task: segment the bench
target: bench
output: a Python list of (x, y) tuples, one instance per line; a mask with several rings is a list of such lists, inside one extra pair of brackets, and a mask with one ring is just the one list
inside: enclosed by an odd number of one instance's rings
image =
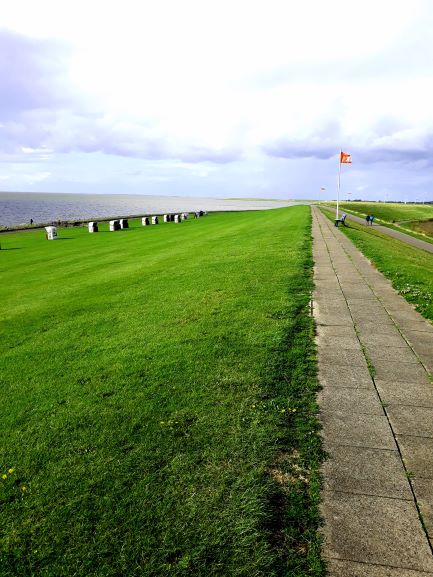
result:
[(345, 222), (347, 215), (344, 213), (343, 212), (340, 219), (335, 219), (335, 225), (337, 228), (339, 223), (340, 223), (344, 226), (346, 226)]

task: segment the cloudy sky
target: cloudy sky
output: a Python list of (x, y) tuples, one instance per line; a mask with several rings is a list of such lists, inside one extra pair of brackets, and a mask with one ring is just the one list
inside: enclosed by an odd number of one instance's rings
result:
[(114, 193), (280, 198), (335, 198), (339, 149), (352, 153), (353, 165), (342, 166), (341, 197), (399, 200), (433, 200), (433, 4), (427, 0), (299, 1), (291, 0), (73, 0), (15, 0), (2, 4), (0, 15), (0, 191), (23, 191)]

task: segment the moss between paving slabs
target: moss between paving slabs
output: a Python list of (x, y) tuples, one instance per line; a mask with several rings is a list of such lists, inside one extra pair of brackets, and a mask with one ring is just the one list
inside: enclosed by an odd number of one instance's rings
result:
[[(365, 255), (385, 276), (391, 280), (393, 287), (411, 303), (415, 305), (416, 309), (426, 318), (433, 321), (433, 258), (432, 254), (408, 245), (403, 242), (381, 233), (373, 228), (350, 221), (350, 227), (340, 227), (339, 230), (346, 234)], [(323, 213), (332, 221), (333, 217), (326, 209)]]
[(142, 228), (136, 220), (128, 230), (110, 233), (104, 223), (99, 234), (88, 234), (85, 229), (59, 229), (59, 241), (46, 242), (42, 231), (6, 235), (0, 255), (2, 318), (0, 338), (1, 507), (0, 576), (143, 576), (220, 575), (243, 576), (322, 575), (317, 534), (318, 466), (322, 454), (317, 433), (315, 355), (309, 300), (312, 286), (310, 216), (307, 206), (261, 212), (211, 215), (202, 219)]

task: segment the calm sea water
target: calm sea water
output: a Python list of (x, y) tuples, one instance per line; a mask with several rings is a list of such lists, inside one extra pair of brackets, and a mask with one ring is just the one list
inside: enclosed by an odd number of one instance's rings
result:
[(189, 197), (177, 197), (134, 195), (99, 195), (77, 194), (43, 193), (0, 193), (0, 226), (9, 226), (29, 223), (31, 218), (36, 223), (44, 223), (60, 220), (103, 219), (108, 217), (153, 214), (161, 214), (175, 212), (212, 211), (261, 210), (286, 206), (294, 203), (287, 201), (263, 200), (237, 200)]

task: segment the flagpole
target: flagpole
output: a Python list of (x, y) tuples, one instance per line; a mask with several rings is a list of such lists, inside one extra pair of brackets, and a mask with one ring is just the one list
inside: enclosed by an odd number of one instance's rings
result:
[(336, 215), (336, 220), (340, 219), (339, 218), (339, 199), (340, 191), (341, 171), (341, 155), (342, 151), (340, 151), (339, 160), (339, 170), (338, 179), (337, 196)]

